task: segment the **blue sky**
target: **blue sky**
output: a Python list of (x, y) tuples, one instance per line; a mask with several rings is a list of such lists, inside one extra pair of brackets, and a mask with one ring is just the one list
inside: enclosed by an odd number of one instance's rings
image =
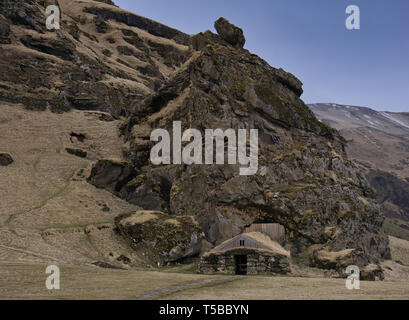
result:
[[(223, 16), (243, 29), (246, 39), (245, 48), (258, 55), (275, 67), (281, 67), (297, 76), (304, 84), (303, 100), (308, 103), (321, 102), (333, 102), (341, 104), (367, 106), (378, 110), (401, 111), (409, 112), (409, 0), (252, 0), (211, 0), (207, 1), (189, 0), (114, 0), (120, 7), (160, 22), (189, 34), (194, 34), (209, 29), (215, 32), (213, 24), (218, 17)], [(347, 30), (345, 26), (346, 7), (352, 4), (359, 5), (361, 17), (361, 30)]]

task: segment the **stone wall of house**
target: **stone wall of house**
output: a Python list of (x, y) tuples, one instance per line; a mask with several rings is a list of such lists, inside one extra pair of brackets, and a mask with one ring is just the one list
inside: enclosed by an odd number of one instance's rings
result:
[(285, 274), (291, 272), (289, 261), (288, 257), (284, 255), (271, 253), (265, 251), (240, 248), (221, 253), (211, 253), (201, 258), (199, 266), (199, 273), (210, 274), (235, 274), (236, 269), (234, 256), (239, 255), (247, 255), (247, 275), (268, 274)]

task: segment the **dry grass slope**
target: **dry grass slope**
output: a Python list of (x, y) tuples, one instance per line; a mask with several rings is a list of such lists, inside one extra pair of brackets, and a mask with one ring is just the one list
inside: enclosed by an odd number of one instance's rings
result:
[[(0, 246), (1, 261), (16, 261), (37, 262), (48, 260), (70, 263), (88, 263), (99, 260), (117, 263), (116, 259), (121, 255), (128, 256), (136, 265), (140, 261), (129, 248), (113, 230), (114, 217), (122, 213), (138, 209), (103, 190), (98, 190), (84, 180), (94, 159), (105, 157), (121, 158), (121, 143), (117, 127), (119, 121), (106, 122), (99, 120), (100, 113), (81, 111), (73, 111), (60, 115), (46, 111), (42, 112), (28, 111), (17, 105), (0, 104), (0, 150), (11, 154), (15, 161), (7, 167), (0, 167)], [(87, 158), (77, 157), (66, 152), (66, 147), (77, 148), (87, 152)], [(72, 134), (85, 136), (82, 142)]]

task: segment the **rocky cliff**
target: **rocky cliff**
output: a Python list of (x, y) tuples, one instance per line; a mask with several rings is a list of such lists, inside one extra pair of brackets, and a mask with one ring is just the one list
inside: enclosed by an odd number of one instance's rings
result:
[(409, 187), (409, 114), (404, 112), (398, 113), (377, 111), (367, 107), (348, 106), (330, 103), (317, 103), (309, 106), (320, 120), (340, 131), (347, 141), (346, 148), (348, 155), (359, 164), (372, 188), (376, 191), (376, 199), (381, 206), (381, 210), (388, 219), (384, 229), (391, 235), (409, 239), (409, 205), (408, 201)]
[[(221, 18), (215, 25), (218, 35), (208, 31), (191, 36), (153, 21), (120, 9), (112, 5), (93, 1), (58, 1), (62, 14), (62, 30), (48, 32), (44, 26), (44, 6), (55, 1), (8, 0), (0, 2), (1, 54), (0, 99), (22, 104), (31, 109), (64, 112), (73, 108), (104, 111), (114, 118), (122, 118), (123, 160), (99, 159), (88, 178), (90, 183), (146, 210), (155, 210), (155, 215), (165, 217), (147, 220), (153, 230), (162, 230), (168, 220), (182, 227), (187, 216), (193, 235), (182, 230), (171, 239), (180, 239), (171, 245), (161, 242), (162, 252), (152, 252), (151, 256), (163, 263), (171, 255), (173, 261), (200, 253), (198, 242), (203, 237), (210, 247), (238, 234), (247, 226), (255, 222), (277, 222), (285, 227), (288, 235), (287, 244), (293, 255), (307, 253), (311, 265), (331, 269), (341, 269), (350, 264), (365, 266), (390, 257), (387, 237), (381, 230), (383, 219), (367, 181), (354, 163), (347, 158), (344, 139), (334, 130), (320, 122), (300, 98), (303, 92), (301, 81), (291, 74), (270, 66), (262, 59), (243, 48), (245, 41), (242, 30)], [(204, 133), (204, 129), (259, 129), (259, 171), (253, 176), (240, 176), (238, 165), (172, 165), (154, 166), (149, 160), (151, 130), (158, 128), (172, 130), (172, 121), (181, 121), (182, 129), (195, 128)], [(133, 244), (142, 240), (134, 235), (140, 230), (147, 234), (145, 222), (128, 215), (117, 217), (116, 225), (120, 233)], [(155, 250), (155, 239), (150, 239), (149, 250)]]
[[(0, 42), (8, 46), (1, 45), (1, 57), (0, 98), (5, 101), (24, 104), (29, 109), (42, 110), (49, 108), (55, 112), (63, 112), (73, 108), (106, 111), (115, 117), (130, 114), (130, 104), (140, 102), (144, 97), (158, 89), (171, 72), (187, 59), (188, 44), (189, 36), (183, 33), (153, 21), (117, 8), (111, 4), (105, 4), (97, 1), (5, 0), (0, 2)], [(61, 12), (61, 29), (52, 31), (46, 30), (46, 7), (52, 4), (59, 5)]]

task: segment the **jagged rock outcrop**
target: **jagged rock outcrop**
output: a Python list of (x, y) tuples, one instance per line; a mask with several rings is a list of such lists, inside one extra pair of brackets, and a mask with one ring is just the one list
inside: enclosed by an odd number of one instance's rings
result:
[(232, 24), (226, 19), (222, 17), (215, 22), (214, 26), (216, 30), (222, 39), (226, 41), (233, 46), (240, 48), (243, 48), (245, 43), (245, 38), (242, 29)]
[(115, 220), (116, 227), (128, 242), (138, 251), (149, 260), (163, 265), (172, 262), (180, 261), (186, 258), (193, 256), (198, 255), (201, 249), (201, 242), (203, 234), (194, 217), (190, 216), (178, 216), (168, 215), (158, 211), (138, 211), (131, 214), (126, 214), (118, 216)]
[[(157, 93), (147, 98), (124, 128), (128, 149), (128, 160), (145, 174), (155, 171), (162, 172), (152, 179), (158, 186), (160, 178), (166, 176), (167, 182), (171, 187), (167, 206), (171, 214), (178, 216), (194, 215), (205, 234), (206, 240), (216, 244), (236, 235), (253, 222), (278, 222), (286, 228), (292, 253), (296, 254), (309, 249), (311, 265), (327, 268), (343, 269), (346, 262), (364, 266), (390, 257), (387, 237), (381, 230), (383, 218), (373, 197), (373, 191), (355, 164), (348, 160), (345, 151), (345, 141), (337, 132), (318, 121), (306, 105), (300, 99), (302, 83), (292, 75), (282, 70), (270, 67), (265, 61), (243, 49), (228, 45), (222, 41), (213, 42), (214, 36), (209, 31), (192, 37), (192, 49), (197, 50), (187, 64), (163, 85)], [(156, 167), (149, 164), (149, 153), (152, 143), (149, 139), (149, 132), (155, 128), (164, 128), (171, 131), (173, 120), (182, 120), (182, 130), (189, 128), (205, 129), (254, 128), (259, 129), (259, 172), (253, 176), (239, 176), (238, 165), (172, 165)], [(344, 251), (343, 259), (335, 259), (335, 263), (326, 263), (326, 256), (331, 256)]]

